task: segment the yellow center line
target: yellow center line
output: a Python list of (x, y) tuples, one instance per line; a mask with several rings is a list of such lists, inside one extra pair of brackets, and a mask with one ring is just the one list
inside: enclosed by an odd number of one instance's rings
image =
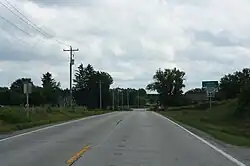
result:
[(75, 162), (86, 152), (90, 149), (90, 145), (88, 145), (83, 148), (78, 152), (73, 155), (70, 159), (65, 162), (70, 166)]

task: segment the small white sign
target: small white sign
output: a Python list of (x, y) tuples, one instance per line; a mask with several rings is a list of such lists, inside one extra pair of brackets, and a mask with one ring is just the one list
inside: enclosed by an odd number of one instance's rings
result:
[(207, 97), (214, 97), (215, 96), (216, 88), (208, 87), (210, 88), (206, 88)]
[(26, 93), (31, 94), (32, 92), (32, 85), (33, 87), (32, 83), (24, 83), (24, 94), (28, 94)]

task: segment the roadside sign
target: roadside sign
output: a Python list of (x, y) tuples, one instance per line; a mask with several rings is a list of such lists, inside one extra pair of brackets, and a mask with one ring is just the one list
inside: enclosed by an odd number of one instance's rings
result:
[(33, 93), (32, 92), (32, 90), (33, 84), (29, 82), (25, 82), (23, 85), (23, 89), (24, 93), (26, 96), (26, 106), (25, 104), (26, 110), (26, 115), (28, 119), (29, 117), (29, 94)]
[(23, 87), (24, 93), (24, 94), (28, 94), (32, 93), (32, 83), (24, 83), (24, 89)]
[(215, 96), (215, 94), (218, 89), (218, 85), (219, 85), (218, 81), (202, 81), (202, 89), (203, 87), (206, 91), (208, 99), (209, 97), (210, 109), (212, 106), (212, 98), (216, 97)]
[(217, 89), (218, 87), (218, 81), (202, 81), (202, 88), (212, 88)]
[(208, 89), (209, 88), (213, 89), (213, 90), (218, 88), (219, 84), (218, 81), (202, 81), (202, 88)]
[(218, 86), (218, 81), (202, 81), (202, 88), (217, 88)]
[(210, 98), (215, 97), (215, 91), (206, 91), (207, 93), (207, 97)]

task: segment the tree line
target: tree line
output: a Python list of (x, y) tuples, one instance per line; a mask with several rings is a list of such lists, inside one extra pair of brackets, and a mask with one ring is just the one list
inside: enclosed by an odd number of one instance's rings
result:
[[(143, 89), (137, 89), (139, 90), (128, 88), (126, 89), (117, 87), (112, 89), (110, 87), (113, 82), (113, 78), (109, 73), (95, 70), (90, 64), (85, 67), (81, 63), (75, 72), (75, 77), (73, 80), (73, 94), (76, 104), (86, 106), (89, 108), (96, 108), (100, 107), (100, 101), (101, 99), (101, 104), (103, 108), (112, 107), (114, 106), (116, 110), (122, 107), (120, 106), (139, 106), (146, 104), (146, 91)], [(99, 97), (101, 92), (101, 98)]]
[[(143, 89), (135, 89), (129, 88), (125, 89), (119, 87), (111, 89), (111, 85), (113, 84), (113, 78), (109, 73), (101, 71), (95, 70), (92, 65), (88, 64), (85, 68), (81, 63), (75, 71), (73, 82), (73, 100), (74, 104), (80, 106), (84, 106), (91, 109), (100, 108), (100, 92), (101, 94), (101, 100), (102, 108), (106, 109), (108, 108), (112, 109), (114, 105), (115, 109), (121, 108), (123, 103), (123, 107), (128, 106), (132, 107), (145, 105), (146, 101), (146, 91)], [(69, 89), (65, 89), (61, 88), (60, 82), (56, 81), (52, 74), (49, 72), (47, 72), (42, 75), (41, 80), (41, 86), (35, 85), (31, 78), (20, 78), (11, 83), (10, 87), (0, 87), (0, 105), (15, 105), (24, 106), (26, 101), (24, 90), (24, 83), (32, 83), (32, 93), (30, 94), (29, 103), (32, 106), (42, 106), (46, 105), (57, 106), (69, 106), (70, 102), (70, 93)]]
[[(149, 90), (158, 92), (156, 100), (156, 95), (148, 95), (144, 89), (122, 88), (119, 87), (115, 88), (111, 88), (113, 81), (112, 76), (108, 73), (103, 71), (95, 70), (92, 65), (88, 64), (87, 66), (80, 64), (75, 71), (73, 82), (73, 100), (75, 105), (84, 106), (91, 109), (99, 108), (101, 103), (102, 108), (111, 108), (120, 109), (123, 107), (143, 107), (147, 102), (152, 103), (158, 103), (166, 107), (171, 106), (179, 106), (193, 104), (190, 100), (186, 98), (186, 94), (193, 93), (205, 93), (205, 89), (199, 88), (191, 89), (185, 93), (183, 92), (185, 77), (186, 73), (176, 68), (170, 69), (158, 69), (153, 76), (153, 82), (146, 86), (146, 89)], [(70, 102), (70, 90), (61, 88), (60, 82), (56, 81), (52, 74), (50, 72), (46, 72), (41, 77), (41, 86), (35, 85), (31, 78), (20, 78), (11, 83), (10, 87), (0, 87), (0, 105), (20, 105), (24, 106), (26, 100), (23, 92), (24, 84), (27, 82), (32, 84), (32, 91), (29, 102), (31, 106), (42, 106), (46, 105), (59, 106), (69, 106)], [(218, 89), (213, 100), (223, 100), (237, 98), (238, 100), (238, 113), (248, 112), (250, 100), (249, 94), (250, 90), (250, 69), (245, 68), (241, 71), (237, 71), (233, 73), (227, 74), (220, 79)]]
[[(158, 98), (158, 103), (166, 107), (171, 106), (176, 106), (192, 104), (192, 101), (191, 101), (185, 97), (185, 94), (200, 93), (206, 94), (205, 89), (199, 88), (192, 89), (183, 94), (183, 89), (185, 86), (184, 82), (185, 78), (185, 72), (175, 68), (173, 69), (166, 69), (162, 70), (162, 69), (157, 70), (153, 77), (153, 81), (151, 84), (147, 85), (146, 89), (153, 91), (157, 91), (159, 95)], [(236, 113), (243, 114), (250, 111), (250, 68), (245, 68), (241, 71), (236, 71), (236, 72), (224, 75), (219, 81), (219, 86), (214, 96), (213, 100), (218, 100), (237, 99), (237, 108)]]

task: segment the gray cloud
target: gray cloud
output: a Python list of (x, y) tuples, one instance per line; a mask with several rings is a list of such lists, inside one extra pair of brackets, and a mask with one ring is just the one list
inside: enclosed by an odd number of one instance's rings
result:
[(217, 34), (213, 34), (212, 32), (206, 31), (196, 31), (194, 32), (195, 38), (196, 40), (206, 42), (212, 43), (215, 46), (223, 47), (224, 46), (241, 46), (237, 39), (231, 39), (228, 37), (233, 36), (226, 32), (221, 32)]
[[(18, 62), (23, 61), (42, 61), (48, 64), (58, 64), (63, 63), (64, 60), (65, 62), (65, 57), (59, 56), (57, 52), (59, 51), (57, 50), (53, 50), (55, 54), (53, 54), (53, 52), (46, 50), (45, 51), (43, 47), (40, 47), (41, 42), (37, 41), (32, 45), (27, 42), (25, 42), (25, 39), (21, 41), (19, 40), (22, 38), (11, 38), (7, 37), (5, 38), (1, 38), (0, 41), (1, 45), (0, 46), (0, 61), (10, 61), (18, 63)], [(12, 37), (14, 36), (9, 36)]]
[(189, 61), (191, 64), (193, 60), (194, 61), (204, 61), (208, 63), (215, 63), (225, 64), (229, 65), (234, 63), (234, 59), (232, 58), (225, 58), (225, 55), (221, 54), (220, 50), (219, 50), (208, 45), (202, 45), (193, 43), (193, 45), (186, 49), (182, 51), (179, 51), (177, 52), (175, 60)]
[[(0, 8), (0, 14), (31, 34), (31, 37), (0, 19), (0, 72), (1, 76), (0, 85), (9, 85), (11, 79), (22, 77), (31, 77), (35, 83), (40, 84), (40, 78), (42, 73), (49, 71), (62, 83), (63, 87), (68, 87), (68, 53), (61, 50), (67, 46), (56, 42), (58, 38), (81, 50), (75, 55), (76, 62), (75, 69), (81, 62), (86, 66), (89, 62), (97, 69), (106, 71), (112, 74), (116, 85), (127, 87), (144, 87), (150, 82), (156, 69), (177, 67), (185, 71), (187, 88), (199, 87), (202, 80), (217, 80), (225, 74), (249, 65), (246, 61), (250, 61), (250, 43), (248, 39), (250, 35), (250, 21), (244, 16), (249, 15), (249, 3), (243, 0), (216, 1), (184, 0), (167, 1), (161, 0), (152, 0), (148, 1), (142, 0), (133, 1), (125, 0), (71, 0), (34, 0), (30, 1), (14, 1), (16, 6), (30, 19), (56, 38), (47, 38), (28, 26), (5, 9)], [(236, 13), (231, 13), (236, 6), (241, 9)], [(16, 38), (26, 41), (27, 45), (24, 44)]]
[(83, 6), (91, 6), (97, 2), (95, 1), (99, 1), (97, 0), (81, 0), (83, 1), (75, 0), (28, 0), (31, 1), (39, 5), (44, 6), (51, 7), (58, 6), (62, 6), (66, 7), (64, 6), (70, 7), (68, 6), (73, 6), (75, 7), (80, 5)]

